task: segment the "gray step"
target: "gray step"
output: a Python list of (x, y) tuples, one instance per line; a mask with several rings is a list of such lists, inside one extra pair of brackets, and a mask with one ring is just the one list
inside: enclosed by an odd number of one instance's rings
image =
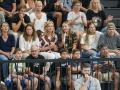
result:
[(120, 8), (105, 8), (104, 10), (106, 14), (107, 15), (111, 15), (115, 18), (120, 18)]
[(119, 27), (120, 29), (120, 18), (114, 18), (113, 21), (118, 29)]
[(114, 8), (118, 6), (118, 4), (119, 0), (101, 0), (102, 5), (106, 8), (110, 8), (113, 7)]

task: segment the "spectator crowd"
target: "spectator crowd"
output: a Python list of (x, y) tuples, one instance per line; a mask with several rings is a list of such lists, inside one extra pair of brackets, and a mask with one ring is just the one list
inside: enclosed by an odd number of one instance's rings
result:
[[(71, 60), (83, 58), (87, 59), (90, 58), (105, 58), (120, 58), (120, 36), (117, 30), (114, 22), (112, 22), (114, 17), (110, 15), (107, 16), (104, 10), (104, 6), (102, 5), (100, 0), (0, 0), (0, 61), (17, 60), (35, 60), (40, 59), (44, 60), (55, 59), (66, 60), (71, 59)], [(114, 90), (118, 90), (119, 85), (119, 73), (116, 69), (116, 61), (93, 61), (92, 65), (93, 65), (91, 69), (91, 62), (88, 61), (83, 63), (81, 62), (66, 62), (68, 63), (63, 62), (57, 63), (58, 62), (49, 63), (51, 62), (44, 63), (46, 62), (36, 63), (18, 63), (2, 64), (0, 72), (1, 79), (7, 87), (15, 87), (11, 83), (16, 85), (16, 89), (11, 90), (101, 90), (100, 82), (101, 83), (109, 80), (114, 82)], [(109, 63), (110, 68), (106, 67)], [(93, 71), (93, 75), (91, 75), (91, 71)], [(105, 69), (108, 68), (108, 71)]]

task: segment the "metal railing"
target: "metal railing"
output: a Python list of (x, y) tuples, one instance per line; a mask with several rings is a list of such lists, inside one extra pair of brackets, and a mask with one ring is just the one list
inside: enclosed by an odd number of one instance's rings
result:
[[(8, 71), (10, 76), (12, 77), (12, 75), (10, 73), (10, 71), (12, 71), (10, 67), (10, 64), (16, 64), (18, 67), (20, 63), (24, 63), (27, 64), (27, 68), (26, 66), (23, 71), (23, 68), (22, 71), (24, 73), (16, 73), (18, 79), (17, 83), (19, 84), (19, 75), (23, 76), (22, 78), (23, 80), (24, 81), (20, 80), (20, 84), (22, 87), (23, 88), (19, 90), (27, 90), (26, 87), (26, 85), (23, 85), (23, 83), (26, 84), (28, 83), (31, 85), (28, 85), (30, 89), (31, 90), (47, 90), (45, 84), (46, 86), (46, 82), (48, 83), (48, 81), (50, 84), (50, 86), (49, 87), (49, 83), (47, 89), (48, 87), (51, 90), (58, 90), (55, 88), (59, 85), (56, 82), (58, 78), (56, 78), (57, 76), (57, 70), (59, 69), (61, 73), (60, 75), (62, 76), (62, 74), (67, 73), (68, 73), (69, 68), (70, 70), (72, 72), (70, 68), (66, 67), (67, 69), (65, 71), (61, 71), (61, 69), (62, 67), (59, 68), (55, 67), (59, 64), (58, 63), (66, 64), (70, 66), (72, 66), (73, 63), (81, 64), (82, 65), (81, 63), (85, 63), (86, 62), (91, 64), (91, 75), (94, 76), (95, 76), (95, 73), (98, 69), (98, 73), (100, 69), (101, 72), (102, 70), (101, 66), (102, 68), (103, 63), (100, 62), (106, 62), (108, 67), (106, 67), (106, 72), (104, 67), (102, 74), (108, 73), (107, 74), (107, 78), (109, 79), (103, 80), (103, 76), (100, 81), (102, 90), (114, 90), (115, 85), (114, 82), (115, 79), (112, 78), (112, 80), (110, 79), (111, 71), (114, 75), (114, 72), (118, 72), (119, 74), (120, 68), (120, 58), (102, 58), (87, 59), (82, 58), (78, 60), (69, 59), (65, 60), (60, 59), (54, 60), (22, 60), (18, 60), (4, 61), (0, 61), (0, 81), (3, 80), (8, 80), (2, 76), (4, 76), (2, 72), (4, 71), (3, 65), (9, 65)], [(74, 86), (72, 87), (70, 88), (66, 85), (70, 82), (66, 81), (71, 78), (72, 81), (72, 77), (69, 78), (69, 75), (68, 77), (67, 74), (65, 75), (66, 79), (61, 77), (60, 77), (59, 81), (60, 80), (65, 84), (60, 86), (60, 90), (73, 90)], [(8, 89), (9, 90), (15, 90), (20, 89), (15, 84), (13, 80), (15, 78), (12, 78), (11, 78), (12, 84), (7, 82), (5, 83)], [(35, 73), (32, 73), (37, 71), (34, 71), (38, 69), (34, 68), (33, 67), (32, 71), (28, 69), (30, 63), (39, 64), (43, 63), (42, 66), (38, 66), (39, 68), (37, 72), (37, 76)], [(54, 63), (57, 63), (52, 71), (51, 67), (46, 73), (45, 67), (48, 66), (53, 67), (50, 65)], [(38, 81), (37, 84), (37, 89), (34, 88), (36, 84), (34, 83), (37, 83), (33, 80), (36, 79)], [(110, 70), (109, 66), (111, 66), (110, 60), (112, 63), (112, 70)], [(79, 73), (76, 73), (78, 79), (80, 73), (82, 72), (77, 72)], [(40, 70), (44, 70), (42, 72), (42, 73), (39, 74)], [(99, 74), (96, 74), (96, 75), (97, 79), (99, 76), (97, 76)], [(25, 79), (29, 82), (25, 83)], [(25, 74), (27, 74), (26, 78), (24, 77)], [(97, 68), (94, 67), (96, 64)], [(41, 67), (44, 67), (44, 69), (43, 68), (41, 69)], [(71, 72), (71, 75), (71, 76), (73, 75)], [(39, 75), (43, 75), (43, 77), (41, 76)], [(49, 77), (49, 78), (48, 80), (47, 77)], [(112, 76), (115, 77), (115, 75)], [(49, 82), (49, 80), (50, 78), (50, 82)], [(30, 84), (29, 81), (31, 82)], [(14, 69), (16, 69), (15, 67)], [(42, 81), (41, 79), (42, 77)], [(72, 86), (72, 82), (71, 85)], [(120, 90), (119, 88), (118, 90)], [(47, 62), (47, 65), (46, 64)], [(34, 77), (36, 78), (33, 78)], [(64, 86), (65, 85), (67, 86)]]

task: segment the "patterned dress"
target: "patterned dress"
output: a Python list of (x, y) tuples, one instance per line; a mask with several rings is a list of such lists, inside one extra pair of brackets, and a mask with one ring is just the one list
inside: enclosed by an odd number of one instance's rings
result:
[[(59, 50), (62, 48), (64, 48), (68, 50), (70, 54), (72, 51), (74, 43), (76, 46), (77, 44), (77, 35), (75, 33), (71, 32), (70, 32), (66, 34), (64, 33), (62, 33), (58, 35), (58, 42), (57, 42)], [(59, 45), (62, 43), (63, 43), (63, 45)]]

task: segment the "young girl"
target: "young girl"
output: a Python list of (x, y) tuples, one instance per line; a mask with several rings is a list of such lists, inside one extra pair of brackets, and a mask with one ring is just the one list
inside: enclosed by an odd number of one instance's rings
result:
[(64, 23), (63, 21), (62, 28), (62, 33), (58, 35), (58, 43), (57, 41), (58, 45), (60, 51), (61, 48), (64, 48), (68, 50), (70, 54), (72, 51), (72, 50), (77, 48), (77, 37), (76, 33), (75, 33), (71, 31), (70, 32), (70, 27), (68, 22), (66, 20)]

